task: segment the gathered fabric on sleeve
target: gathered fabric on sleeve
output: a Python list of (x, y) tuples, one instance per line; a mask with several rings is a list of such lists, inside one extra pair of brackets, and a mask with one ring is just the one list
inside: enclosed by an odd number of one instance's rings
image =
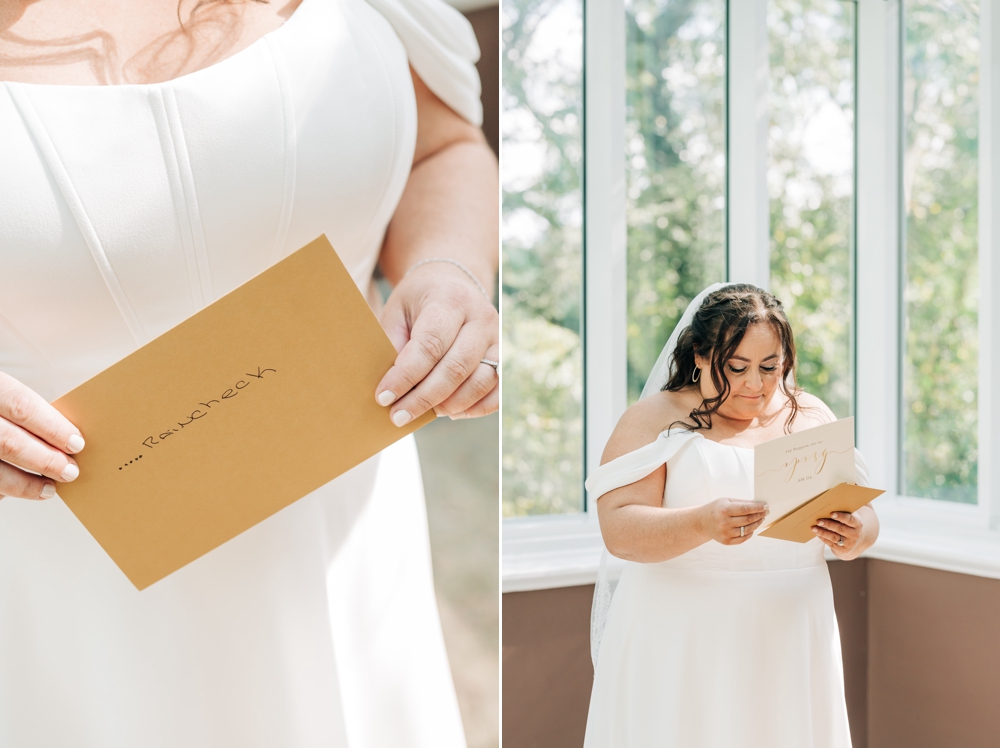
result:
[(460, 12), (442, 0), (366, 0), (387, 19), (404, 45), (411, 65), (430, 90), (458, 114), (476, 126), (482, 125), (481, 84), (475, 65), (480, 55), (479, 47), (470, 23)]
[(631, 452), (625, 454), (598, 467), (586, 480), (585, 485), (591, 499), (597, 500), (606, 493), (629, 484), (637, 482), (665, 464), (685, 446), (694, 437), (704, 438), (698, 433), (682, 429), (675, 429), (662, 432), (654, 442)]

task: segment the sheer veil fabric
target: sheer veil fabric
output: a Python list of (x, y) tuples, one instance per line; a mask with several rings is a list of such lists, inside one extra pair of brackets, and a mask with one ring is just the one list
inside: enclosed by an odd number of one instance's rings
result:
[[(643, 388), (640, 399), (644, 399), (661, 391), (669, 378), (671, 365), (679, 336), (691, 323), (694, 315), (708, 295), (733, 283), (715, 283), (702, 290), (688, 305), (660, 353)], [(605, 546), (602, 553), (592, 606), (591, 621), (591, 648), (592, 662), (596, 664), (608, 612), (617, 582), (610, 570), (610, 554)], [(588, 491), (595, 500), (609, 489), (602, 490), (601, 480), (608, 471), (603, 471), (601, 466), (589, 477), (585, 484)], [(640, 474), (635, 477), (636, 481), (649, 474), (649, 470), (642, 472), (645, 455), (637, 455), (636, 461)], [(663, 462), (657, 462), (656, 467)]]

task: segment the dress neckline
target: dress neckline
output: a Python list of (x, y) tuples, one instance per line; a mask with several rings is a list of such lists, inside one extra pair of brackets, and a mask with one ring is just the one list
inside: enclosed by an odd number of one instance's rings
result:
[(687, 433), (701, 438), (707, 442), (715, 444), (721, 447), (753, 452), (753, 448), (734, 445), (726, 444), (710, 439), (698, 431), (689, 431), (686, 429), (667, 429), (666, 431), (662, 432), (668, 436), (678, 433)]
[(299, 4), (289, 17), (279, 26), (259, 37), (250, 44), (231, 55), (209, 65), (164, 81), (145, 83), (134, 83), (83, 85), (62, 83), (40, 83), (13, 81), (0, 81), (1, 85), (40, 89), (105, 90), (153, 90), (158, 87), (189, 81), (194, 77), (236, 60), (248, 53), (255, 48), (265, 45), (278, 34), (290, 26), (301, 13), (304, 7), (310, 4), (311, 0), (300, 0)]

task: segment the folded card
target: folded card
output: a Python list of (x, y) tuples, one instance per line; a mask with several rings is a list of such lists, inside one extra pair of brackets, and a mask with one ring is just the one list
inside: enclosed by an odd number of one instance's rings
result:
[(856, 472), (853, 416), (758, 444), (754, 450), (754, 499), (768, 503), (770, 513), (758, 532), (764, 536), (804, 543), (816, 536), (811, 529), (818, 519), (828, 517), (835, 511), (854, 512), (885, 491), (856, 485)]
[(388, 409), (375, 403), (375, 387), (394, 362), (397, 353), (328, 240), (322, 236), (52, 403), (81, 430), (88, 447), (76, 457), (82, 471), (77, 481), (59, 485), (59, 495), (138, 590), (147, 587), (323, 485), (435, 418), (432, 411), (400, 429), (390, 422)]

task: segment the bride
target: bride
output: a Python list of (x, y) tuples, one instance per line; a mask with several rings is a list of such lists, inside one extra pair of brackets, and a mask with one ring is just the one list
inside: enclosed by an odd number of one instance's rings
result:
[[(80, 384), (319, 236), (327, 236), (399, 352), (395, 364), (369, 394), (400, 427), (430, 410), (457, 418), (483, 416), (499, 407), (499, 322), (489, 294), (498, 257), (497, 164), (483, 136), (475, 34), (466, 19), (442, 0), (49, 0), (0, 2), (0, 496), (0, 615), (0, 746), (43, 748), (297, 748), (363, 746), (462, 748), (466, 743), (435, 602), (424, 495), (414, 440), (409, 436), (140, 593), (58, 498), (57, 485), (81, 475), (73, 455), (100, 447), (45, 402)], [(383, 306), (373, 276), (376, 266), (393, 289)], [(276, 468), (273, 460), (239, 467), (258, 475)]]
[[(621, 417), (587, 486), (597, 505), (603, 539), (609, 552), (627, 562), (608, 608), (607, 582), (600, 579), (595, 597), (595, 676), (584, 746), (710, 748), (848, 748), (851, 744), (844, 694), (840, 641), (823, 546), (845, 561), (855, 558), (876, 541), (879, 523), (871, 506), (819, 520), (813, 541), (803, 544), (753, 536), (768, 512), (767, 505), (753, 501), (753, 445), (836, 419), (824, 402), (794, 386), (795, 349), (792, 331), (778, 299), (750, 284), (715, 284), (692, 301), (667, 344), (639, 401)], [(867, 468), (857, 452), (858, 483), (867, 483)]]

